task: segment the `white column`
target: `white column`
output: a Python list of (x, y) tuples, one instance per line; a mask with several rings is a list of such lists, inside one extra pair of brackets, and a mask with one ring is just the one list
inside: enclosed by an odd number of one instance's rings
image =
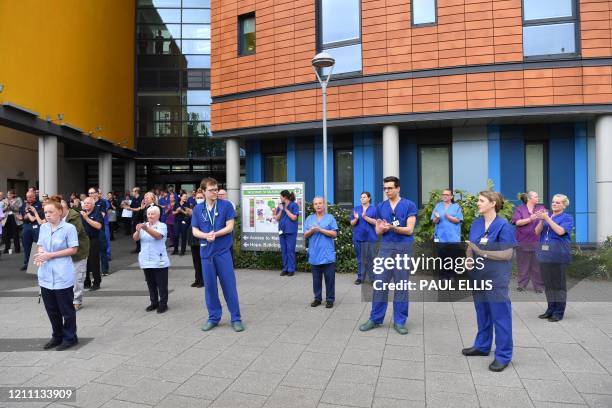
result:
[(131, 191), (136, 185), (136, 166), (134, 160), (125, 160), (124, 165), (124, 191)]
[(597, 242), (603, 242), (608, 236), (612, 236), (612, 213), (608, 210), (612, 197), (612, 166), (609, 161), (612, 156), (612, 115), (597, 117), (595, 130), (596, 146), (596, 157), (595, 161), (596, 169), (597, 201)]
[(227, 138), (225, 144), (226, 142), (226, 183), (228, 195), (228, 199), (238, 206), (240, 199), (240, 157), (239, 138)]
[(99, 153), (99, 186), (102, 192), (104, 197), (108, 192), (112, 191), (112, 154), (105, 152), (103, 153)]
[(40, 136), (38, 140), (38, 161), (39, 183), (39, 196), (41, 197), (45, 194), (50, 196), (59, 193), (58, 188), (58, 155), (57, 136), (46, 135), (44, 136)]
[(394, 176), (399, 178), (400, 174), (399, 155), (399, 128), (395, 125), (388, 125), (383, 128), (383, 177)]

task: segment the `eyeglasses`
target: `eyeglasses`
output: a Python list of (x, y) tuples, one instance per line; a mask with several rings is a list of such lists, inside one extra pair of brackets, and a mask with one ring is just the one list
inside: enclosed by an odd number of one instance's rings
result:
[(220, 190), (217, 188), (213, 188), (215, 189), (208, 189), (205, 191), (210, 192), (217, 192)]
[(383, 190), (386, 191), (395, 189), (397, 187), (383, 187)]
[(88, 194), (90, 195), (95, 194), (95, 191), (89, 191)]

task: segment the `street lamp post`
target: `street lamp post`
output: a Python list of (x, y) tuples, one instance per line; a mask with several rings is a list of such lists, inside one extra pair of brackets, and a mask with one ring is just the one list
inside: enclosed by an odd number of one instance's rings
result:
[[(322, 88), (323, 118), (323, 198), (325, 207), (327, 207), (327, 176), (328, 172), (327, 167), (327, 107), (327, 88), (333, 69), (335, 62), (334, 58), (329, 54), (324, 51), (315, 56), (312, 60), (312, 64), (317, 78)], [(329, 68), (329, 72), (326, 78), (323, 80), (319, 73), (319, 68), (321, 71), (321, 75), (324, 68)]]

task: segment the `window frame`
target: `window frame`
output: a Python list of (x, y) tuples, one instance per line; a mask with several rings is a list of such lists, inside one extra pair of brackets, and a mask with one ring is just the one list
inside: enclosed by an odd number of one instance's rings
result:
[(422, 190), (422, 158), (421, 160), (422, 152), (422, 148), (433, 148), (446, 147), (448, 150), (448, 178), (449, 182), (447, 186), (440, 186), (440, 188), (448, 188), (454, 192), (453, 183), (453, 164), (452, 143), (428, 143), (424, 144), (417, 144), (417, 175), (418, 205), (417, 203), (419, 209), (423, 208), (425, 203), (423, 203)]
[[(521, 0), (521, 13), (522, 27), (521, 34), (522, 38), (523, 58), (525, 60), (547, 60), (570, 59), (581, 55), (581, 44), (580, 15), (579, 0), (570, 0), (572, 3), (572, 16), (566, 17), (556, 17), (539, 19), (527, 20), (525, 18), (525, 1), (531, 1), (529, 0)], [(575, 52), (571, 53), (544, 54), (525, 56), (525, 42), (524, 31), (525, 27), (541, 26), (561, 24), (564, 23), (574, 23)]]
[[(315, 4), (316, 44), (317, 54), (323, 51), (327, 51), (346, 46), (357, 45), (361, 45), (361, 56), (360, 54), (361, 68), (359, 71), (352, 71), (338, 74), (333, 72), (331, 78), (334, 79), (361, 76), (363, 72), (363, 54), (362, 39), (363, 35), (362, 28), (362, 0), (354, 0), (359, 2), (359, 36), (355, 39), (338, 41), (327, 43), (328, 44), (323, 43), (323, 6), (322, 2), (326, 0), (316, 0)], [(321, 69), (318, 74), (322, 75)]]
[[(237, 56), (240, 57), (255, 55), (257, 50), (256, 19), (256, 13), (257, 12), (254, 11), (238, 15), (238, 28), (237, 26), (238, 31), (237, 52)], [(253, 18), (255, 27), (255, 48), (253, 52), (248, 52), (242, 53), (243, 46), (243, 38), (244, 34), (243, 29), (243, 22), (251, 17)]]
[(410, 0), (410, 7), (411, 7), (410, 11), (411, 17), (411, 27), (417, 27), (415, 28), (434, 26), (438, 24), (438, 2), (437, 0), (433, 0), (434, 4), (434, 20), (433, 22), (423, 23), (415, 23), (414, 20), (414, 0)]
[(549, 192), (549, 145), (548, 140), (542, 139), (536, 139), (532, 140), (525, 140), (524, 145), (524, 185), (525, 191), (528, 191), (527, 170), (527, 145), (543, 145), (543, 191), (539, 192), (541, 204), (547, 205), (549, 201), (548, 190)]
[[(334, 200), (336, 204), (342, 207), (347, 207), (354, 208), (354, 192), (355, 188), (354, 183), (355, 159), (353, 146), (347, 147), (341, 147), (335, 148), (333, 153), (334, 163)], [(339, 170), (339, 164), (338, 155), (346, 152), (350, 152), (352, 164), (351, 165), (351, 177), (352, 181), (350, 187), (351, 194), (349, 194), (349, 201), (344, 201), (340, 202), (338, 198), (339, 194), (339, 190), (338, 188), (340, 184), (338, 178)]]

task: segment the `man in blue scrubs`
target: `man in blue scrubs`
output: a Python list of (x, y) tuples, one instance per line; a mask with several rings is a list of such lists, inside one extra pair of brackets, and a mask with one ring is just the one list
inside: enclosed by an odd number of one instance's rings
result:
[(22, 237), (24, 250), (24, 263), (20, 270), (25, 271), (28, 265), (32, 246), (33, 243), (38, 241), (39, 231), (39, 226), (44, 223), (44, 213), (41, 202), (36, 199), (36, 194), (33, 190), (29, 190), (26, 194), (26, 200), (22, 205), (19, 211), (17, 218), (23, 222), (23, 233)]
[[(382, 258), (394, 258), (405, 255), (412, 256), (413, 233), (416, 222), (417, 208), (412, 201), (400, 197), (400, 181), (396, 176), (384, 177), (384, 191), (387, 199), (378, 205), (376, 219), (376, 232), (381, 238), (381, 246), (378, 256)], [(367, 331), (379, 326), (383, 323), (388, 303), (388, 288), (379, 286), (375, 281), (370, 319), (359, 327), (360, 331)], [(408, 315), (408, 290), (395, 290), (393, 305), (393, 327), (400, 334), (404, 335), (408, 333), (406, 326)], [(408, 282), (410, 270), (402, 269), (385, 269), (381, 274), (374, 276), (374, 280), (380, 280), (384, 283), (389, 283), (392, 279), (395, 283)]]
[(205, 288), (205, 300), (209, 315), (207, 321), (202, 327), (202, 331), (209, 331), (218, 325), (222, 315), (222, 308), (219, 298), (217, 280), (219, 280), (231, 317), (231, 323), (234, 330), (238, 332), (245, 331), (241, 319), (238, 296), (231, 252), (233, 237), (234, 218), (236, 214), (231, 203), (225, 200), (218, 200), (218, 182), (212, 178), (204, 178), (201, 183), (201, 188), (205, 193), (206, 202), (194, 206), (192, 218), (192, 231), (194, 238), (200, 239), (200, 249)]

